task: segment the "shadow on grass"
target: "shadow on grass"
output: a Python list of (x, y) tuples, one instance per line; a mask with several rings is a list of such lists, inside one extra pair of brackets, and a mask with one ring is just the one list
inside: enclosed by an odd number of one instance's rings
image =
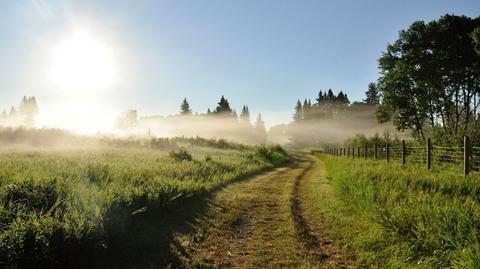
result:
[[(116, 212), (110, 213), (114, 218), (108, 223), (104, 223), (104, 228), (107, 232), (103, 238), (85, 238), (84, 243), (76, 244), (60, 249), (56, 256), (60, 258), (57, 262), (57, 268), (183, 268), (180, 257), (188, 257), (185, 247), (175, 240), (175, 234), (189, 234), (193, 233), (198, 221), (205, 218), (204, 214), (211, 198), (215, 192), (234, 182), (240, 182), (272, 170), (271, 168), (266, 168), (254, 173), (237, 178), (219, 185), (209, 192), (186, 199), (161, 209), (142, 212), (135, 214), (124, 212), (132, 212), (121, 208), (120, 213)], [(281, 166), (286, 167), (294, 165), (295, 161), (291, 160)]]

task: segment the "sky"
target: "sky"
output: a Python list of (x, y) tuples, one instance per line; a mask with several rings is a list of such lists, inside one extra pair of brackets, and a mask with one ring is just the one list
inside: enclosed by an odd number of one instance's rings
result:
[[(480, 1), (455, 0), (347, 1), (298, 0), (294, 1), (252, 0), (233, 1), (213, 0), (194, 1), (174, 0), (169, 1), (73, 0), (51, 1), (41, 0), (19, 1), (0, 1), (0, 110), (17, 104), (24, 95), (37, 97), (41, 113), (46, 116), (40, 122), (55, 127), (63, 127), (64, 122), (81, 121), (84, 126), (96, 121), (95, 129), (104, 126), (115, 116), (128, 109), (137, 109), (141, 116), (177, 114), (182, 98), (187, 97), (194, 112), (203, 113), (209, 108), (213, 109), (223, 94), (238, 112), (245, 103), (254, 114), (261, 113), (268, 126), (290, 122), (296, 99), (310, 98), (314, 99), (320, 90), (332, 89), (347, 92), (351, 101), (362, 100), (368, 84), (378, 78), (377, 60), (388, 44), (396, 40), (398, 32), (418, 20), (429, 21), (447, 13), (472, 17), (480, 16)], [(77, 55), (58, 56), (62, 50), (80, 32), (86, 35), (95, 52)], [(73, 59), (86, 64), (81, 71), (90, 72), (90, 77), (74, 77), (77, 88), (59, 79), (60, 73), (65, 79), (64, 71), (73, 67), (67, 63)], [(111, 68), (108, 80), (102, 70), (104, 66)], [(66, 64), (55, 66), (58, 61)]]

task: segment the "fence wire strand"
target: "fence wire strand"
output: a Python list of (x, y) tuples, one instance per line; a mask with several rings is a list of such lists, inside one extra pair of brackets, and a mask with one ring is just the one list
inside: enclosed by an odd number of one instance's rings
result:
[[(330, 153), (339, 156), (364, 159), (366, 158), (371, 159), (375, 158), (379, 160), (401, 161), (404, 157), (406, 164), (426, 165), (428, 161), (428, 146), (409, 146), (405, 147), (405, 152), (403, 151), (403, 147), (398, 145), (389, 147), (385, 146), (372, 147), (346, 148), (331, 148)], [(447, 147), (445, 146), (431, 146), (430, 150), (431, 164), (432, 166), (445, 167), (460, 167), (464, 166), (465, 156), (467, 153), (468, 165), (468, 170), (473, 171), (480, 172), (480, 147), (468, 147), (468, 152), (465, 153), (465, 148), (460, 146)]]

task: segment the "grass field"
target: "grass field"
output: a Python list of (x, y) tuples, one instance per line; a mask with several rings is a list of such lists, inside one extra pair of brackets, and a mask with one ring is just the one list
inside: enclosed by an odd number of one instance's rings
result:
[(341, 242), (346, 252), (354, 253), (353, 264), (382, 268), (480, 268), (480, 236), (478, 232), (480, 227), (480, 175), (473, 174), (466, 178), (456, 170), (439, 169), (429, 172), (423, 167), (411, 167), (403, 168), (397, 163), (388, 164), (384, 161), (364, 160), (353, 160), (318, 153), (317, 156), (324, 162), (327, 178), (325, 183), (332, 187), (326, 188), (320, 184), (311, 187), (309, 201), (317, 205), (317, 215), (321, 215), (327, 222), (326, 229), (330, 235)]
[(195, 212), (182, 213), (185, 204), (194, 204), (200, 208), (212, 191), (226, 184), (277, 166), (286, 161), (286, 155), (280, 147), (245, 146), (219, 141), (200, 139), (179, 139), (175, 140), (155, 140), (140, 142), (115, 140), (103, 141), (102, 145), (84, 149), (47, 149), (23, 148), (19, 151), (11, 147), (0, 153), (0, 268), (103, 268), (107, 265), (113, 268), (147, 268), (172, 263), (173, 258), (170, 252), (171, 235), (175, 230), (177, 223), (187, 221)]

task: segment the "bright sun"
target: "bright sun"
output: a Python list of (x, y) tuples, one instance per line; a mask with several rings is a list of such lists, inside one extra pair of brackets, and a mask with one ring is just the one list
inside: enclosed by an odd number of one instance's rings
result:
[(51, 71), (51, 77), (54, 82), (64, 90), (80, 93), (87, 93), (104, 89), (111, 85), (115, 80), (114, 71), (114, 64), (112, 52), (108, 46), (97, 40), (88, 31), (80, 30), (75, 32), (74, 36), (70, 39), (63, 42), (54, 50), (52, 70)]

